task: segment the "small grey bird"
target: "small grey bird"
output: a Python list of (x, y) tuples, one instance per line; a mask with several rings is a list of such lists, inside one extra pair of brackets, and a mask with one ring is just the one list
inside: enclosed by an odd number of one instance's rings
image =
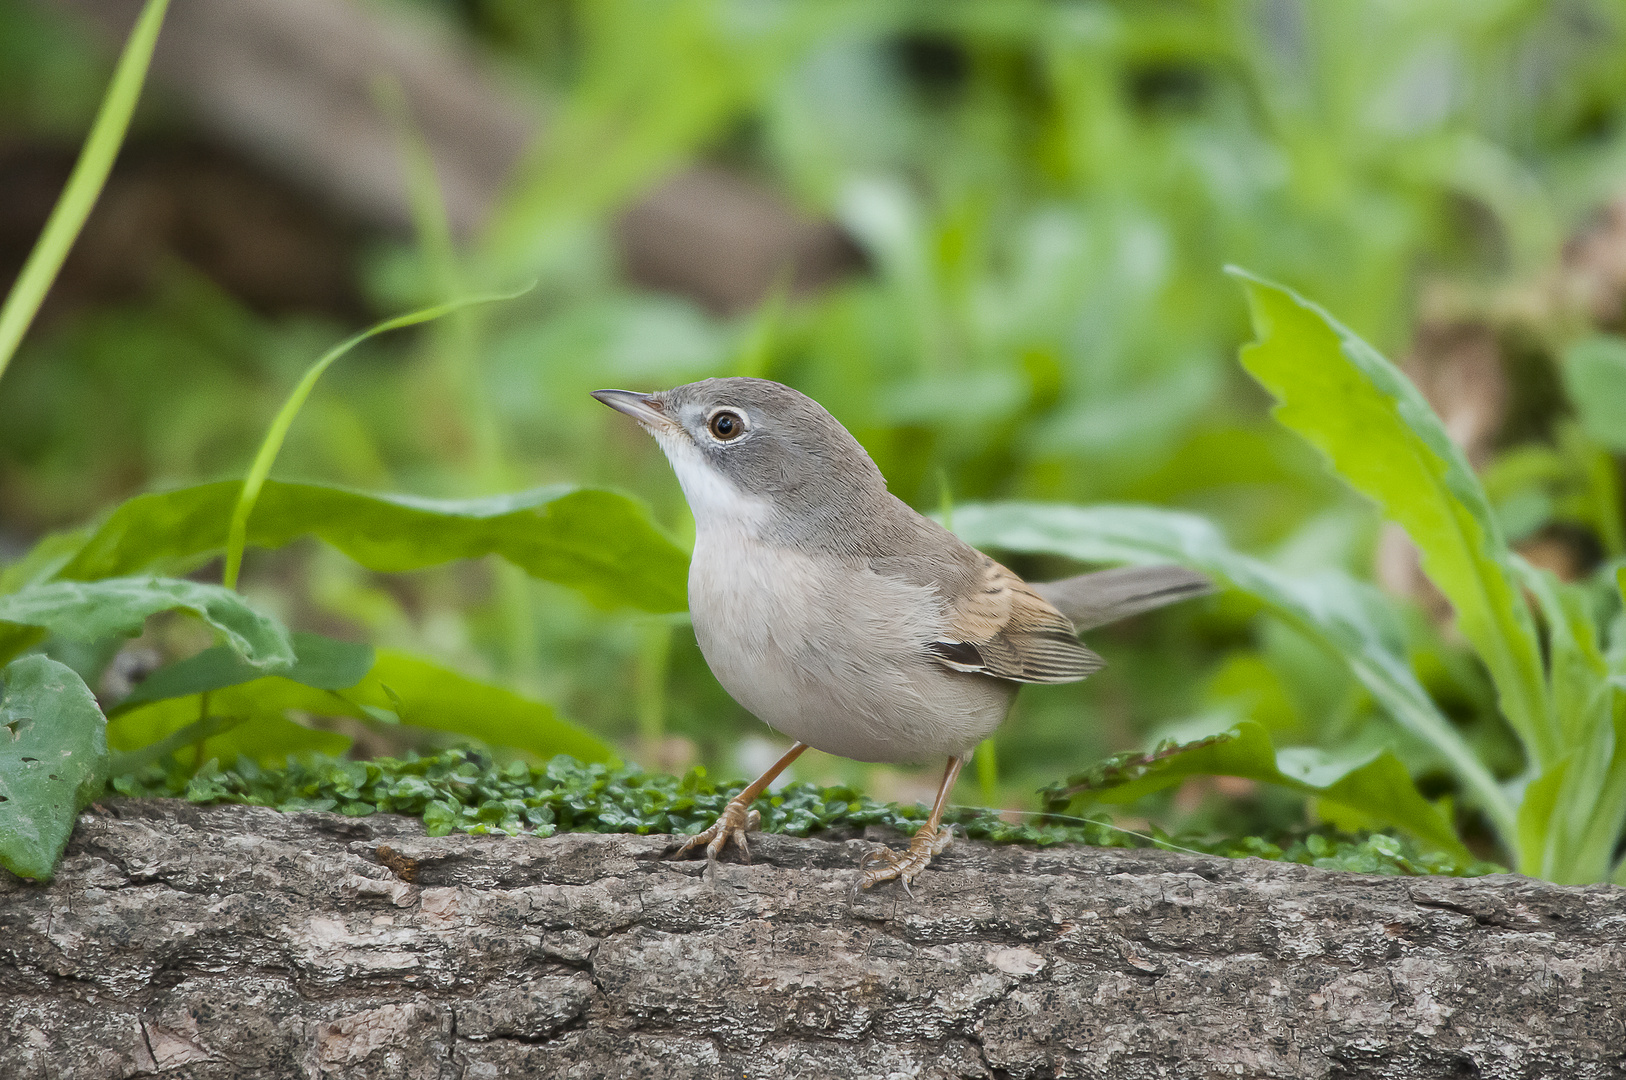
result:
[(732, 800), (710, 828), (688, 839), (679, 854), (705, 844), (707, 858), (716, 858), (731, 838), (749, 860), (746, 832), (760, 823), (750, 805), (807, 747), (870, 762), (912, 762), (935, 756), (949, 759), (930, 816), (902, 854), (884, 848), (864, 856), (855, 890), (897, 877), (906, 887), (951, 841), (951, 829), (939, 827), (945, 803), (967, 755), (1003, 722), (1020, 683), (1073, 683), (1103, 667), (1104, 660), (1076, 640), (1080, 631), (1211, 590), (1205, 576), (1174, 566), (1124, 568), (1032, 585), (889, 493), (882, 474), (855, 438), (818, 403), (788, 386), (759, 378), (713, 378), (653, 394), (601, 389), (592, 396), (633, 418), (659, 442), (677, 476), (697, 525), (687, 591), (696, 638), (713, 673), (738, 704), (797, 742), (777, 763)]

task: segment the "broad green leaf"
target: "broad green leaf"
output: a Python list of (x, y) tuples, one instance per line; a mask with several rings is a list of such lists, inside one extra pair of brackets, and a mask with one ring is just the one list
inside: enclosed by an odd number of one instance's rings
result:
[[(282, 721), (290, 710), (314, 716), (344, 716), (360, 719), (397, 718), (401, 723), (476, 738), (494, 746), (508, 747), (544, 756), (565, 753), (585, 761), (615, 760), (613, 748), (581, 728), (557, 717), (550, 706), (468, 677), (432, 662), (383, 649), (365, 678), (348, 689), (324, 690), (298, 683), (280, 675), (212, 690), (208, 698), (208, 715), (244, 720), (225, 734), (211, 737), (199, 762), (213, 756), (228, 760), (240, 751), (264, 764), (279, 764), (286, 753), (279, 745), (263, 751), (253, 740), (267, 718)], [(133, 752), (168, 737), (200, 719), (202, 700), (197, 694), (149, 702), (115, 714), (107, 735), (115, 749)], [(310, 735), (338, 739), (329, 733), (311, 731)]]
[[(201, 694), (161, 699), (111, 714), (107, 734), (110, 747), (127, 755), (144, 750), (190, 728), (193, 737), (205, 736), (196, 764), (215, 757), (230, 762), (239, 752), (265, 765), (281, 764), (290, 741), (285, 731), (277, 730), (269, 746), (261, 746), (254, 739), (256, 728), (280, 729), (291, 710), (306, 716), (361, 716), (351, 701), (334, 692), (319, 690), (274, 675), (210, 691), (205, 703)], [(323, 748), (323, 752), (341, 752), (349, 746), (350, 739), (295, 724), (308, 735), (308, 746), (297, 746), (294, 751)], [(337, 751), (321, 747), (323, 743), (336, 743)]]
[(1351, 672), (1395, 720), (1425, 740), (1443, 755), (1511, 847), (1516, 838), (1514, 810), (1505, 793), (1420, 685), (1404, 657), (1402, 637), (1386, 601), (1372, 589), (1336, 571), (1305, 578), (1289, 576), (1264, 563), (1231, 550), (1212, 523), (1193, 515), (1147, 507), (999, 503), (955, 507), (954, 530), (972, 545), (1022, 552), (1058, 554), (1086, 562), (1177, 563), (1205, 572), (1221, 584), (1250, 594), (1277, 616), (1348, 665)]
[(308, 727), (284, 716), (259, 715), (227, 729), (203, 743), (202, 760), (218, 759), (224, 761), (233, 761), (245, 757), (260, 763), (283, 765), (291, 758), (305, 759), (308, 755), (340, 756), (348, 752), (353, 742), (350, 736), (335, 732)]
[(0, 669), (5, 691), (0, 699), (0, 866), (24, 878), (49, 879), (71, 834), (77, 812), (100, 794), (106, 782), (109, 756), (102, 715), (90, 690), (73, 670), (42, 655), (30, 655)]
[(1579, 415), (1583, 429), (1592, 439), (1617, 452), (1626, 452), (1626, 339), (1612, 335), (1600, 335), (1577, 342), (1566, 351), (1561, 367), (1569, 399)]
[(261, 672), (286, 668), (296, 661), (287, 631), (274, 620), (250, 608), (237, 594), (217, 586), (176, 579), (129, 577), (93, 581), (56, 581), (32, 585), (0, 599), (0, 622), (40, 628), (73, 641), (90, 642), (118, 635), (134, 636), (149, 616), (168, 610), (187, 610), (222, 632), (233, 650)]
[(527, 751), (545, 757), (564, 753), (586, 762), (613, 761), (618, 757), (609, 745), (579, 726), (558, 718), (551, 706), (531, 700), (511, 691), (467, 677), (435, 663), (391, 650), (381, 650), (375, 667), (352, 695), (353, 700), (396, 712), (404, 723), (472, 737), (494, 746), (504, 746)]
[[(374, 571), (399, 572), (492, 554), (500, 555), (533, 576), (577, 588), (598, 605), (608, 608), (628, 606), (659, 613), (686, 610), (687, 555), (654, 526), (644, 508), (626, 496), (603, 490), (553, 487), (475, 500), (430, 500), (401, 495), (374, 495), (332, 486), (267, 480), (246, 527), (249, 545), (276, 549), (304, 535), (315, 535)], [(235, 482), (221, 482), (133, 498), (116, 509), (59, 574), (64, 578), (91, 580), (175, 565), (193, 565), (225, 548), (230, 517), (241, 487)]]
[(1448, 819), (1417, 790), (1403, 764), (1387, 749), (1346, 760), (1309, 747), (1276, 750), (1264, 726), (1245, 720), (1223, 733), (1183, 745), (1165, 745), (1145, 755), (1123, 754), (1047, 790), (1047, 804), (1054, 806), (1080, 798), (1122, 805), (1196, 775), (1220, 775), (1244, 778), (1283, 787), (1348, 807), (1379, 823), (1394, 826), (1463, 859), (1469, 855)]
[(1233, 269), (1248, 294), (1258, 341), (1241, 349), (1241, 363), (1277, 400), (1275, 417), (1326, 455), (1337, 474), (1403, 526), (1420, 551), (1423, 570), (1454, 606), (1459, 630), (1478, 652), (1496, 683), (1502, 711), (1543, 769), (1559, 756), (1560, 744), (1547, 699), (1539, 643), (1502, 535), (1479, 481), (1419, 391), (1391, 363), (1324, 311), (1289, 290)]
[(346, 753), (352, 744), (350, 735), (294, 721), (274, 694), (251, 700), (243, 699), (226, 703), (229, 712), (222, 711), (212, 694), (186, 699), (165, 699), (169, 701), (185, 700), (193, 719), (188, 723), (173, 710), (155, 710), (137, 722), (120, 727), (110, 723), (109, 742), (113, 752), (109, 775), (121, 776), (139, 772), (147, 766), (171, 756), (197, 770), (211, 760), (238, 761), (247, 759), (259, 764), (284, 765), (289, 759), (311, 755), (334, 757)]
[(1299, 711), (1288, 692), (1280, 673), (1263, 657), (1255, 652), (1240, 650), (1227, 655), (1204, 689), (1204, 699), (1218, 707), (1259, 723), (1278, 736), (1301, 727), (1303, 722)]
[[(146, 703), (222, 689), (264, 677), (264, 672), (251, 666), (228, 647), (215, 647), (152, 672), (108, 712), (111, 717)], [(358, 684), (374, 666), (374, 651), (368, 644), (343, 642), (312, 633), (294, 632), (291, 637), (296, 659), (292, 667), (279, 673), (279, 677), (319, 690), (343, 690)]]

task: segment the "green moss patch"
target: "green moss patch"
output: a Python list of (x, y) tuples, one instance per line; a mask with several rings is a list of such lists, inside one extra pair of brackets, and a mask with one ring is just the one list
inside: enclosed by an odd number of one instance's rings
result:
[[(363, 761), (317, 758), (264, 770), (245, 758), (229, 769), (213, 761), (190, 777), (167, 775), (157, 767), (112, 781), (114, 790), (129, 796), (180, 796), (197, 803), (240, 803), (293, 811), (322, 811), (357, 816), (386, 812), (422, 817), (431, 836), (461, 833), (551, 836), (560, 831), (689, 835), (709, 825), (744, 782), (716, 783), (699, 767), (681, 777), (628, 766), (589, 765), (561, 755), (538, 767), (519, 761), (500, 763), (477, 751), (451, 750), (433, 756)], [(1045, 816), (1017, 824), (986, 808), (955, 808), (945, 817), (963, 835), (977, 840), (1045, 846), (1066, 843), (1123, 848), (1163, 847), (1231, 857), (1252, 856), (1340, 870), (1389, 875), (1438, 874), (1474, 876), (1502, 869), (1485, 862), (1466, 863), (1386, 834), (1350, 835), (1321, 829), (1277, 837), (1214, 838), (1127, 833), (1102, 820)], [(848, 787), (795, 782), (757, 802), (764, 831), (802, 836), (882, 825), (907, 834), (927, 817), (927, 808), (878, 802)]]

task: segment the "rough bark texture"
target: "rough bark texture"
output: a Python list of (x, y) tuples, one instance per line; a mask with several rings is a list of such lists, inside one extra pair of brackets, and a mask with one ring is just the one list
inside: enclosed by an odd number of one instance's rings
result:
[(1562, 888), (1512, 876), (1473, 880), (1369, 878), (1251, 860), (1225, 861), (1158, 852), (956, 845), (918, 884), (914, 901), (888, 886), (848, 903), (847, 890), (862, 843), (756, 836), (754, 865), (663, 862), (664, 838), (573, 834), (547, 839), (424, 837), (419, 822), (388, 816), (361, 819), (160, 801), (114, 801), (84, 816), (56, 882), (42, 887), (0, 874), (0, 1077), (180, 1077), (1048, 1077), (1626, 1077), (1626, 889)]

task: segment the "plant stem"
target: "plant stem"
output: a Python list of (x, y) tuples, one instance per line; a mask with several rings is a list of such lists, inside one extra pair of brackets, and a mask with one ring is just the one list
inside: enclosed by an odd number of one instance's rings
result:
[(143, 86), (153, 50), (170, 0), (148, 0), (126, 43), (76, 165), (43, 230), (0, 310), (0, 377), (5, 370), (26, 333), (101, 192), (124, 139)]

